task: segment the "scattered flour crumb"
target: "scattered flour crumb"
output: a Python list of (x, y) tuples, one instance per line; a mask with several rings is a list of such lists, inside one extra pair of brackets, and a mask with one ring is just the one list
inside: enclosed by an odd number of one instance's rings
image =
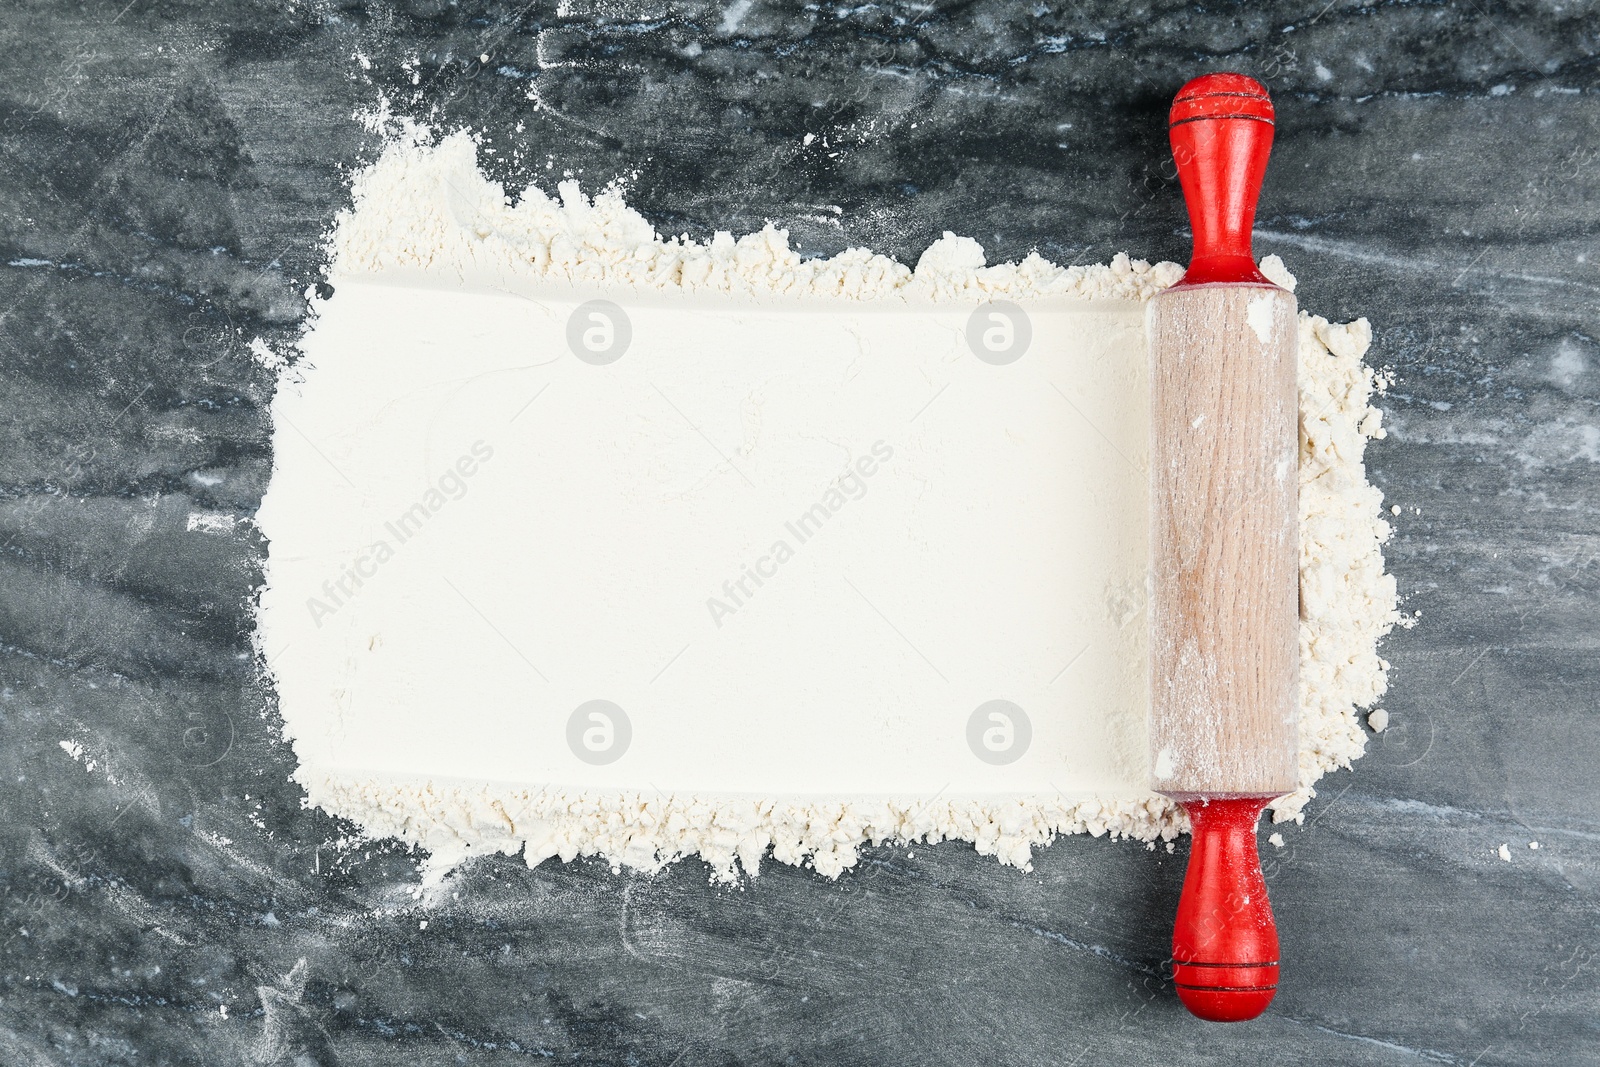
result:
[(1280, 832), (1274, 832), (1268, 838), (1269, 842), (1276, 848), (1284, 848), (1286, 843), (1285, 840)]
[(287, 354), (277, 352), (262, 337), (256, 337), (250, 341), (248, 348), (252, 356), (259, 365), (266, 369), (276, 372), (281, 372), (288, 362)]
[(1297, 279), (1289, 271), (1281, 258), (1276, 255), (1268, 255), (1259, 263), (1259, 268), (1264, 276), (1270, 281), (1282, 288), (1292, 293), (1297, 289)]
[(1507, 843), (1502, 843), (1498, 849), (1498, 855), (1503, 861), (1510, 862), (1511, 858), (1509, 847)]
[(226, 513), (195, 511), (188, 515), (186, 525), (187, 531), (199, 531), (213, 533), (227, 533), (234, 529), (238, 521), (236, 516)]
[(1382, 733), (1387, 727), (1389, 723), (1389, 714), (1384, 708), (1376, 708), (1368, 714), (1368, 724), (1373, 733)]

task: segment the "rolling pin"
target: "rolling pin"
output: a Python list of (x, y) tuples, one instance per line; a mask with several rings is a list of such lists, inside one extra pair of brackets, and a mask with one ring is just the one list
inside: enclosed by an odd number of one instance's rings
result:
[(1298, 786), (1298, 407), (1296, 383), (1297, 313), (1295, 298), (1260, 274), (1251, 251), (1251, 229), (1273, 136), (1274, 108), (1263, 85), (1244, 75), (1218, 72), (1192, 80), (1176, 96), (1169, 117), (1170, 139), (1193, 232), (1193, 256), (1184, 278), (1150, 302), (1148, 328), (1151, 363), (1151, 469), (1150, 746), (1153, 789), (1182, 803), (1192, 823), (1192, 843), (1172, 940), (1173, 981), (1184, 1006), (1203, 1019), (1234, 1022), (1260, 1016), (1274, 996), (1279, 976), (1279, 942), (1257, 852), (1256, 826), (1267, 803)]

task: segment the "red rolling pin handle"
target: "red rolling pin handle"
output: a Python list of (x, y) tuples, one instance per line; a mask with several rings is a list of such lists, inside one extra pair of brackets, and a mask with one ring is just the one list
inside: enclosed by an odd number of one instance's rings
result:
[[(1221, 1023), (1259, 1017), (1274, 997), (1279, 973), (1279, 942), (1257, 851), (1256, 825), (1271, 796), (1182, 798), (1192, 824), (1191, 852), (1173, 933), (1174, 983), (1181, 1001), (1197, 1017)], [(1193, 258), (1180, 286), (1219, 284), (1272, 285), (1258, 270), (1251, 249), (1251, 234), (1258, 197), (1272, 142), (1274, 109), (1264, 86), (1245, 75), (1218, 72), (1188, 82), (1174, 100), (1169, 119), (1171, 143), (1194, 235)]]
[(1258, 270), (1251, 251), (1251, 234), (1259, 193), (1273, 139), (1275, 111), (1265, 88), (1251, 77), (1231, 73), (1215, 73), (1196, 78), (1185, 85), (1176, 96), (1169, 115), (1170, 140), (1193, 232), (1193, 253), (1190, 265), (1179, 285), (1227, 283), (1271, 284)]
[(1185, 801), (1192, 825), (1191, 849), (1172, 939), (1173, 979), (1180, 1000), (1198, 1018), (1220, 1022), (1244, 1021), (1259, 1016), (1273, 999), (1279, 976), (1279, 942), (1257, 851), (1256, 825), (1270, 797), (1250, 797)]

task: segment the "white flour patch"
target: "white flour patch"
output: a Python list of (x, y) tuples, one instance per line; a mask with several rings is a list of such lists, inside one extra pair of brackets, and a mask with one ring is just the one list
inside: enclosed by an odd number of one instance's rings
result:
[(1247, 309), (1247, 321), (1253, 331), (1262, 345), (1267, 345), (1271, 342), (1273, 319), (1273, 302), (1269, 295), (1252, 299)]
[(236, 526), (238, 521), (236, 516), (227, 513), (217, 512), (195, 511), (187, 515), (186, 530), (225, 534), (231, 532)]
[[(283, 369), (275, 405), (274, 477), (257, 520), (271, 544), (259, 631), (309, 800), (380, 836), (398, 836), (430, 850), (434, 877), (474, 853), (522, 851), (528, 863), (590, 854), (645, 870), (697, 853), (723, 878), (772, 858), (837, 875), (866, 842), (964, 840), (1017, 866), (1059, 832), (1172, 840), (1183, 815), (1144, 784), (1142, 304), (1182, 274), (1173, 263), (1059, 267), (1037, 256), (989, 267), (977, 242), (948, 233), (910, 267), (860, 249), (803, 261), (779, 229), (703, 242), (663, 238), (613, 190), (588, 200), (572, 182), (512, 199), (480, 173), (472, 140), (409, 130), (362, 174), (330, 240), (332, 299), (319, 301), (298, 362)], [(1358, 717), (1386, 688), (1376, 642), (1399, 618), (1380, 548), (1389, 531), (1361, 462), (1366, 441), (1381, 434), (1365, 320), (1344, 326), (1301, 314), (1302, 790), (1274, 805), (1276, 819), (1296, 818), (1320, 775), (1361, 755), (1367, 735)], [(1288, 287), (1294, 280), (1271, 258), (1262, 269)]]

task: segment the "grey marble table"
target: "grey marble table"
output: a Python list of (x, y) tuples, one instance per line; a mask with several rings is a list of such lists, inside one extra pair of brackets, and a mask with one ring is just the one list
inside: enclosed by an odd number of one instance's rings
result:
[[(811, 1064), (1600, 1064), (1600, 710), (1600, 75), (1596, 5), (1454, 3), (1219, 5), (961, 2), (855, 4), (672, 0), (239, 0), (8, 0), (0, 15), (0, 1064), (14, 1065)], [(995, 261), (1039, 251), (1061, 262), (1185, 255), (1180, 199), (1165, 167), (1164, 108), (1184, 79), (1224, 67), (1266, 79), (1281, 113), (1257, 243), (1299, 272), (1302, 304), (1332, 318), (1371, 317), (1375, 361), (1396, 373), (1370, 474), (1402, 511), (1388, 555), (1416, 627), (1389, 638), (1392, 725), (1351, 772), (1334, 774), (1269, 870), (1290, 966), (1268, 1016), (1230, 1029), (1188, 1018), (1161, 973), (1182, 858), (1106, 840), (1068, 839), (1040, 851), (1029, 876), (956, 845), (876, 850), (837, 882), (778, 866), (740, 889), (713, 888), (697, 860), (643, 878), (584, 861), (529, 870), (515, 857), (474, 863), (430, 909), (414, 900), (418, 859), (392, 843), (339, 847), (351, 828), (305, 806), (251, 640), (250, 604), (267, 549), (248, 523), (270, 474), (270, 374), (247, 354), (251, 338), (292, 342), (321, 266), (319, 244), (376, 142), (352, 116), (386, 90), (398, 112), (479, 131), (596, 185), (634, 172), (631, 199), (668, 233), (787, 226), (807, 254), (863, 244), (910, 260), (946, 227), (979, 237)], [(238, 517), (233, 533), (187, 526), (196, 509)], [(799, 150), (805, 133), (832, 134), (839, 154)]]

